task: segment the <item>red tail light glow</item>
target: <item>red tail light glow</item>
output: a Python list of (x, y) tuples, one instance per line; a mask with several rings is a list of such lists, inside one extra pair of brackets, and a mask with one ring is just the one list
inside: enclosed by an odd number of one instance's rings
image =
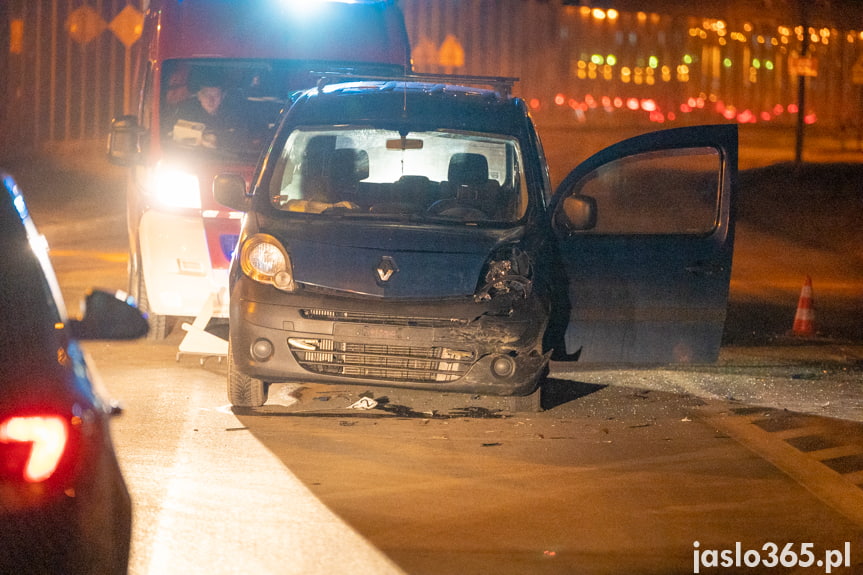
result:
[(32, 416), (28, 417), (14, 417), (0, 423), (0, 443), (32, 443), (23, 471), (23, 476), (26, 481), (33, 483), (43, 481), (51, 476), (57, 467), (66, 447), (68, 436), (67, 422), (61, 416)]

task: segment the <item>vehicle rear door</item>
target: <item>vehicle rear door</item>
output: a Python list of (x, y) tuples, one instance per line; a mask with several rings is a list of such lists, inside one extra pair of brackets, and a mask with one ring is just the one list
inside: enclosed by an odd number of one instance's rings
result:
[(680, 128), (647, 134), (619, 143), (589, 158), (563, 180), (551, 202), (552, 223), (569, 286), (569, 322), (565, 336), (567, 353), (577, 355), (580, 362), (648, 363), (711, 362), (717, 359), (725, 320), (733, 251), (735, 191), (737, 179), (737, 125), (720, 125)]

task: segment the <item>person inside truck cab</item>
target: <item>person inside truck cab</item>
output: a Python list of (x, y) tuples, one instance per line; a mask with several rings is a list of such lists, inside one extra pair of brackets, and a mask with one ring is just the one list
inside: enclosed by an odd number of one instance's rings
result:
[(222, 81), (217, 75), (203, 75), (198, 81), (192, 96), (180, 102), (175, 110), (172, 134), (172, 140), (189, 145), (198, 145), (209, 148), (225, 148), (237, 140), (241, 126), (236, 103), (232, 102)]

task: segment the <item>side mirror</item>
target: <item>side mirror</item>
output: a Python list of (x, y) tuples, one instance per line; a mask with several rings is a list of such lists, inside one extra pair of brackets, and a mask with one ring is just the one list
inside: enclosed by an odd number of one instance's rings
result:
[(141, 137), (144, 131), (139, 125), (136, 117), (131, 115), (125, 115), (113, 120), (108, 138), (107, 151), (109, 160), (115, 164), (125, 166), (134, 165), (141, 157)]
[(244, 178), (237, 174), (227, 173), (217, 175), (213, 181), (213, 195), (216, 201), (224, 206), (244, 212), (248, 210), (248, 203), (249, 198), (246, 194), (246, 183)]
[(148, 331), (148, 323), (139, 310), (125, 299), (121, 299), (122, 293), (113, 294), (100, 290), (92, 290), (85, 298), (83, 315), (81, 319), (71, 320), (68, 325), (72, 337), (81, 340), (108, 339), (116, 340), (135, 339), (145, 336)]
[(568, 233), (579, 231), (590, 230), (596, 226), (597, 218), (597, 207), (595, 198), (589, 196), (579, 195), (572, 195), (564, 199), (561, 204), (555, 215), (555, 225)]

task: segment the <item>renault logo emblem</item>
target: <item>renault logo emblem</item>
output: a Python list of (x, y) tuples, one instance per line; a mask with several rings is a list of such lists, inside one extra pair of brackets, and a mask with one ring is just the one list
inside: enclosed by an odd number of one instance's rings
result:
[(385, 283), (389, 281), (396, 272), (398, 272), (398, 268), (393, 258), (389, 256), (383, 256), (376, 268), (377, 277), (381, 283)]

